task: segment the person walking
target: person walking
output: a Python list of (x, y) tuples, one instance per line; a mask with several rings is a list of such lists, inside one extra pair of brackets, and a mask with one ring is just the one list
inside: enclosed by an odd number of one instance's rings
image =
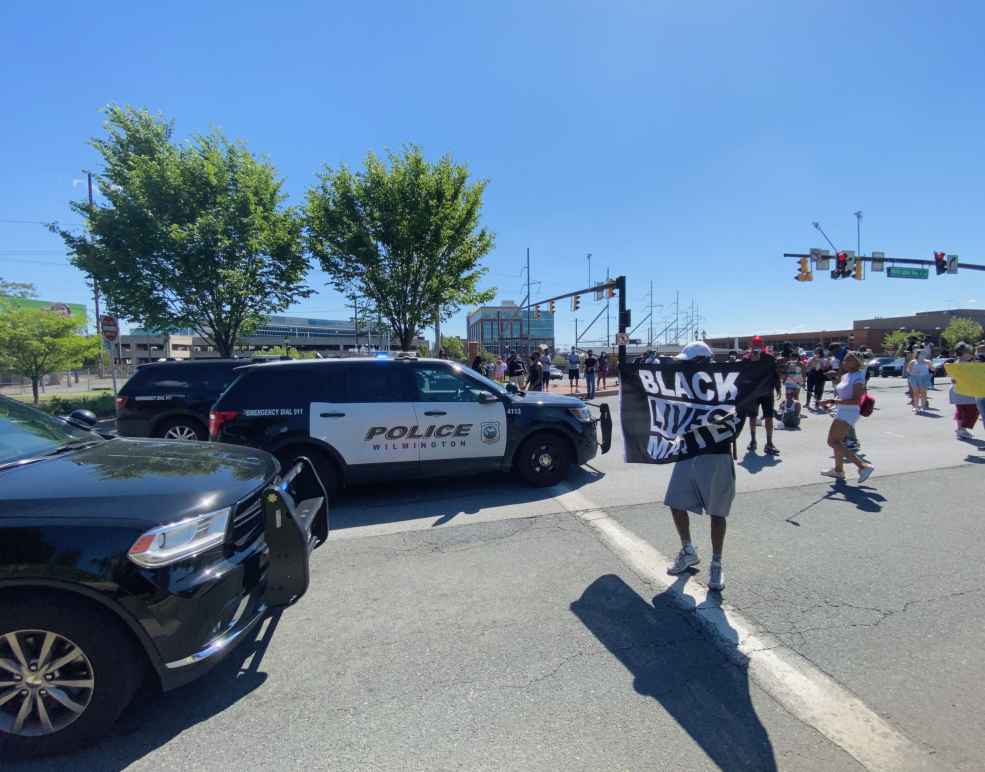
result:
[(816, 347), (813, 356), (807, 361), (807, 393), (805, 405), (809, 410), (811, 400), (813, 396), (816, 410), (820, 410), (820, 403), (823, 397), (825, 381), (825, 372), (830, 369), (830, 365), (821, 347)]
[(551, 384), (550, 371), (551, 373), (552, 360), (548, 350), (545, 348), (542, 353), (541, 358), (541, 362), (544, 371), (542, 389), (544, 391), (549, 391)]
[(592, 350), (588, 350), (586, 358), (584, 363), (585, 367), (585, 379), (587, 390), (587, 398), (592, 400), (595, 396), (596, 390), (596, 379), (598, 360), (594, 355)]
[(530, 364), (528, 370), (527, 386), (526, 391), (531, 392), (541, 391), (543, 387), (544, 373), (544, 368), (539, 354), (535, 352), (530, 354)]
[(509, 382), (521, 389), (524, 387), (524, 367), (522, 362), (515, 352), (510, 352), (507, 362), (507, 370), (509, 378)]
[[(970, 396), (960, 394), (952, 383), (949, 394), (950, 402), (955, 405), (955, 412), (954, 417), (956, 428), (955, 434), (958, 439), (972, 439), (973, 435), (971, 431), (975, 426), (979, 417), (979, 410), (978, 403), (982, 401)], [(961, 342), (955, 346), (956, 362), (973, 362), (974, 358), (971, 347), (967, 343)]]
[(603, 390), (607, 388), (607, 378), (609, 367), (609, 358), (607, 352), (602, 352), (599, 356), (598, 361), (598, 376), (599, 388)]
[[(725, 581), (722, 558), (727, 521), (735, 494), (735, 472), (733, 460), (733, 440), (728, 440), (712, 447), (709, 452), (675, 462), (663, 503), (670, 508), (682, 546), (677, 558), (667, 571), (671, 575), (680, 575), (701, 561), (691, 540), (689, 512), (709, 515), (712, 557), (709, 569), (708, 589), (718, 591), (724, 589)], [(676, 358), (701, 363), (711, 363), (712, 350), (704, 342), (694, 342), (685, 346)]]
[(860, 371), (861, 361), (855, 353), (846, 353), (842, 362), (844, 373), (835, 388), (835, 399), (825, 400), (822, 404), (826, 409), (834, 407), (834, 417), (828, 434), (827, 443), (834, 455), (834, 467), (820, 474), (842, 481), (845, 481), (844, 464), (845, 458), (858, 468), (858, 483), (864, 483), (874, 471), (874, 465), (862, 461), (854, 451), (843, 444), (849, 430), (858, 420), (860, 416), (859, 403), (865, 391), (864, 374)]
[(568, 365), (569, 392), (574, 393), (578, 388), (580, 359), (574, 348), (572, 348), (567, 357)]
[(505, 380), (507, 369), (506, 363), (501, 356), (497, 356), (497, 357), (494, 369), (494, 374), (495, 378), (498, 382), (502, 382)]
[(930, 365), (926, 358), (925, 350), (919, 350), (907, 366), (907, 373), (909, 377), (912, 392), (913, 412), (918, 413), (928, 408), (927, 391), (930, 386)]
[(775, 398), (779, 398), (781, 394), (781, 380), (776, 361), (770, 354), (764, 352), (762, 338), (756, 335), (752, 341), (752, 347), (745, 358), (751, 362), (765, 361), (769, 363), (771, 369), (774, 374), (773, 391), (759, 398), (748, 408), (740, 412), (738, 418), (747, 418), (749, 422), (750, 441), (746, 449), (753, 452), (757, 449), (756, 424), (758, 415), (761, 409), (763, 416), (766, 435), (766, 444), (763, 451), (769, 455), (779, 455), (780, 451), (775, 446), (773, 442), (775, 403)]

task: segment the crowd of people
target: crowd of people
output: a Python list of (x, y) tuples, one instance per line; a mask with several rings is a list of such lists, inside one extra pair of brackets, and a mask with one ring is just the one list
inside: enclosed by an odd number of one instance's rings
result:
[[(552, 375), (560, 370), (555, 366), (550, 351), (544, 346), (524, 357), (509, 350), (493, 359), (476, 354), (470, 365), (473, 370), (502, 383), (511, 383), (525, 391), (549, 391), (552, 386), (552, 380), (561, 380), (564, 375)], [(597, 356), (591, 348), (583, 352), (572, 349), (564, 358), (566, 362), (569, 393), (581, 393), (581, 382), (583, 378), (587, 399), (594, 399), (598, 390), (608, 388), (610, 379), (615, 369), (613, 356), (606, 352), (600, 352)]]

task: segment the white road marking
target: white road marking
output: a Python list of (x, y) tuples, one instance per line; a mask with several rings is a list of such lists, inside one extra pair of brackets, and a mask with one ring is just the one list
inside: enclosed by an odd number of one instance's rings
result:
[[(672, 596), (680, 607), (694, 612), (719, 646), (732, 660), (747, 664), (749, 673), (762, 688), (801, 721), (814, 728), (857, 760), (865, 769), (889, 772), (936, 769), (936, 765), (928, 754), (868, 707), (857, 697), (800, 655), (784, 646), (773, 637), (760, 631), (736, 611), (715, 597), (709, 600), (707, 588), (692, 578), (686, 583), (687, 592), (674, 591)], [(674, 579), (666, 574), (666, 568), (672, 561), (658, 552), (653, 546), (609, 516), (578, 491), (565, 484), (566, 491), (557, 497), (562, 506), (597, 531), (602, 541), (642, 579), (662, 590), (671, 590)]]
[(884, 434), (898, 438), (904, 438), (904, 435), (892, 432), (886, 431), (885, 430)]

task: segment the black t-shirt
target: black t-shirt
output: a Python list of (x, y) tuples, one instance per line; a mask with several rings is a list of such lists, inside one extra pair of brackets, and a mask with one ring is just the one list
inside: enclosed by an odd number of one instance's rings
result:
[(543, 365), (538, 361), (533, 361), (529, 367), (528, 376), (528, 382), (527, 386), (528, 390), (537, 390), (542, 386), (544, 373)]
[(591, 372), (595, 372), (598, 362), (598, 360), (593, 356), (588, 356), (585, 360), (585, 367), (586, 373)]

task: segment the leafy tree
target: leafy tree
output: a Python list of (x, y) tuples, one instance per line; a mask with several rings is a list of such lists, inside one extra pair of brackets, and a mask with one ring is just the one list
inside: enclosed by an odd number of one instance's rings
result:
[(22, 298), (35, 298), (37, 294), (35, 285), (31, 283), (8, 281), (0, 277), (0, 296), (4, 296)]
[(460, 338), (456, 336), (449, 336), (441, 335), (441, 348), (443, 348), (446, 356), (449, 360), (453, 360), (461, 362), (466, 360), (466, 355), (465, 349)]
[(885, 335), (883, 339), (883, 350), (889, 353), (897, 353), (906, 347), (910, 338), (916, 338), (921, 342), (925, 339), (925, 334), (919, 331), (913, 330), (908, 331), (900, 330), (895, 330)]
[(282, 345), (271, 347), (261, 352), (255, 352), (257, 356), (265, 356), (276, 357), (287, 356), (293, 359), (312, 359), (317, 358), (315, 352), (311, 351), (299, 351), (296, 347), (289, 346), (286, 348)]
[(13, 304), (0, 304), (0, 367), (31, 379), (34, 404), (38, 404), (40, 382), (45, 375), (53, 372), (81, 367), (84, 362), (98, 356), (101, 346), (100, 338), (94, 336), (88, 337), (79, 334), (79, 321), (45, 309), (19, 307)]
[(386, 161), (370, 153), (362, 171), (354, 173), (344, 166), (323, 169), (317, 186), (307, 191), (307, 246), (331, 278), (335, 287), (343, 292), (359, 291), (391, 326), (406, 351), (410, 349), (419, 330), (433, 323), (437, 315), (446, 320), (462, 305), (483, 303), (495, 296), (495, 290), (479, 291), (476, 284), (485, 272), (479, 262), (493, 247), (494, 235), (478, 226), (485, 181), (470, 183), (467, 166), (455, 164), (447, 154), (436, 163), (428, 163), (419, 147), (410, 145), (401, 154), (389, 153)]
[(214, 345), (222, 356), (231, 356), (238, 337), (248, 326), (314, 292), (302, 284), (309, 265), (303, 251), (302, 222), (297, 210), (281, 207), (285, 198), (273, 165), (252, 155), (242, 143), (228, 141), (218, 130), (177, 145), (172, 139), (173, 123), (142, 110), (111, 105), (106, 124), (108, 136), (90, 141), (105, 163), (97, 182), (106, 205), (73, 202), (70, 207), (87, 221), (88, 232), (79, 237), (54, 225), (49, 226), (63, 238), (75, 265), (92, 276), (113, 310), (145, 327), (163, 332), (190, 326)]
[(974, 345), (983, 338), (983, 329), (982, 325), (972, 319), (960, 317), (955, 317), (948, 325), (941, 335), (942, 340), (949, 350), (953, 350), (956, 344), (962, 341)]

